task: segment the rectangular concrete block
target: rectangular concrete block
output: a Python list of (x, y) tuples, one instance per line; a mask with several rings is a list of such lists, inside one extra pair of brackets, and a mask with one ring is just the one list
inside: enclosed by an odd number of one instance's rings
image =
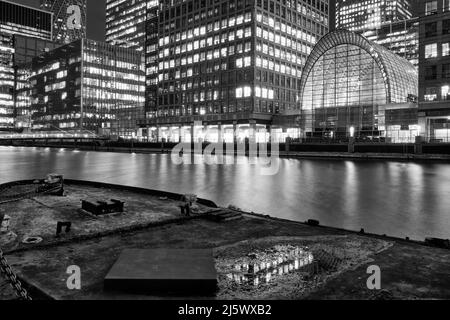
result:
[(193, 294), (213, 294), (217, 288), (217, 274), (212, 250), (206, 249), (127, 249), (122, 252), (120, 256), (107, 275), (104, 280), (104, 289), (110, 291), (118, 291), (140, 293), (162, 293), (169, 294), (174, 293)]

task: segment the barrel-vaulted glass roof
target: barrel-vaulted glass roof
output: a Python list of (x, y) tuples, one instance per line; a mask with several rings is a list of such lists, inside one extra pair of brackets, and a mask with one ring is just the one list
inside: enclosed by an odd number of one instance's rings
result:
[[(364, 37), (355, 33), (345, 30), (336, 30), (325, 35), (315, 46), (307, 60), (302, 74), (300, 90), (300, 100), (302, 104), (301, 108), (309, 108), (312, 106), (306, 106), (311, 99), (303, 96), (307, 96), (312, 92), (307, 88), (315, 86), (319, 75), (322, 80), (319, 81), (328, 83), (336, 89), (339, 85), (341, 74), (350, 74), (353, 66), (347, 50), (353, 51), (358, 50), (369, 58), (363, 60), (359, 59), (359, 70), (363, 69), (362, 62), (368, 64), (373, 64), (373, 74), (377, 73), (377, 78), (383, 79), (385, 89), (381, 99), (385, 104), (396, 103), (406, 103), (410, 95), (417, 96), (418, 92), (418, 75), (414, 66), (408, 61), (385, 48), (375, 43), (368, 40)], [(335, 66), (343, 54), (347, 56), (346, 70), (338, 70)], [(361, 72), (359, 71), (360, 75), (353, 78), (355, 82), (359, 82), (359, 87), (364, 86), (361, 76)], [(324, 79), (330, 74), (330, 68), (336, 73), (328, 79)], [(366, 79), (368, 74), (363, 74)], [(335, 82), (333, 85), (329, 82)], [(330, 66), (326, 66), (327, 62)]]

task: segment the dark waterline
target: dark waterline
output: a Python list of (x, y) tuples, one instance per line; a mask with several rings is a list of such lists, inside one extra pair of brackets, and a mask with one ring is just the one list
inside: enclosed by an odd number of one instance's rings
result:
[(179, 193), (194, 193), (224, 206), (232, 204), (246, 210), (294, 220), (303, 221), (312, 218), (320, 220), (321, 224), (355, 230), (362, 228), (370, 232), (423, 240), (427, 236), (450, 238), (450, 163), (408, 163), (389, 161), (298, 160), (294, 159), (281, 159), (279, 173), (273, 176), (260, 175), (259, 166), (249, 164), (228, 166), (192, 165), (173, 165), (170, 155), (87, 152), (61, 149), (0, 147), (0, 182), (43, 177), (48, 173), (62, 173), (68, 178), (98, 181), (164, 190)]

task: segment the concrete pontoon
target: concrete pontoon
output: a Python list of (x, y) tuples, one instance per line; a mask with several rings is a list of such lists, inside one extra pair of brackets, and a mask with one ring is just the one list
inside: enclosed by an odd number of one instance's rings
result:
[[(104, 279), (123, 253), (129, 250), (208, 250), (212, 252), (217, 278), (217, 291), (212, 295), (170, 294), (169, 298), (195, 299), (200, 298), (211, 299), (450, 299), (450, 250), (428, 246), (424, 243), (300, 223), (243, 212), (240, 219), (224, 220), (210, 219), (217, 211), (234, 212), (229, 209), (219, 208), (211, 201), (198, 199), (196, 214), (187, 217), (181, 215), (182, 195), (138, 188), (65, 179), (65, 195), (61, 197), (49, 195), (29, 195), (35, 186), (32, 180), (0, 185), (0, 214), (9, 216), (9, 230), (0, 236), (0, 245), (8, 261), (34, 299), (167, 299), (168, 294), (134, 292), (117, 290), (109, 291), (104, 288)], [(124, 212), (96, 216), (81, 210), (81, 199), (116, 199), (125, 202)], [(367, 286), (368, 266), (379, 265), (382, 273), (382, 290), (369, 290)], [(70, 290), (67, 285), (69, 266), (78, 266), (81, 273), (81, 290)], [(0, 276), (0, 299), (15, 299), (14, 293)], [(70, 232), (55, 236), (58, 222), (71, 222)], [(23, 244), (25, 237), (39, 237), (43, 240), (37, 244)], [(11, 194), (20, 193), (27, 196), (11, 200)], [(1, 196), (9, 196), (9, 200), (2, 203)]]

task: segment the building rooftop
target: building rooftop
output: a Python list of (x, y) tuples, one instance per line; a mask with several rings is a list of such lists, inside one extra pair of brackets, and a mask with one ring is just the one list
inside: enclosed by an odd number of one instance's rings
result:
[(384, 79), (386, 90), (386, 104), (395, 103), (405, 103), (409, 95), (418, 96), (418, 73), (414, 66), (408, 61), (376, 43), (369, 40), (363, 36), (347, 30), (337, 30), (329, 33), (320, 39), (313, 49), (307, 60), (302, 74), (300, 90), (303, 92), (308, 78), (316, 63), (327, 51), (341, 45), (354, 45), (366, 51), (373, 59), (382, 73)]

